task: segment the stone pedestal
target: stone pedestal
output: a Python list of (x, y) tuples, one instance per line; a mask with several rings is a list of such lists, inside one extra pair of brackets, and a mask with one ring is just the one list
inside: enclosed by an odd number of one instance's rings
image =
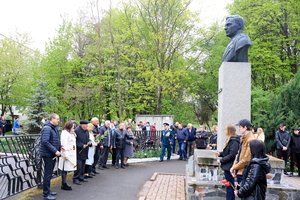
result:
[(225, 142), (226, 138), (225, 131), (225, 127), (228, 123), (234, 125), (241, 119), (246, 119), (250, 120), (251, 116), (251, 67), (250, 63), (230, 62), (223, 62), (219, 70), (219, 84), (218, 107), (218, 126), (219, 130), (218, 135), (218, 143), (217, 148), (220, 152), (224, 147)]

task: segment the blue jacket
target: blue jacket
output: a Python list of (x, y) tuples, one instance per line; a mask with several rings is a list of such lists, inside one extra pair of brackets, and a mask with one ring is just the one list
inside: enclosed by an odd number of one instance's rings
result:
[(195, 140), (196, 132), (196, 128), (192, 127), (192, 128), (190, 131), (187, 127), (185, 130), (186, 134), (186, 141), (194, 141)]
[(171, 144), (173, 137), (173, 135), (171, 131), (169, 130), (163, 130), (161, 134), (161, 142), (163, 145), (167, 145), (166, 146)]
[(54, 157), (56, 152), (60, 150), (61, 146), (59, 133), (57, 127), (56, 127), (49, 122), (45, 124), (41, 131), (41, 145), (40, 152), (41, 156), (48, 157)]
[(187, 136), (186, 134), (188, 133), (184, 130), (186, 129), (177, 129), (177, 139), (179, 143), (180, 141), (180, 143), (185, 141)]

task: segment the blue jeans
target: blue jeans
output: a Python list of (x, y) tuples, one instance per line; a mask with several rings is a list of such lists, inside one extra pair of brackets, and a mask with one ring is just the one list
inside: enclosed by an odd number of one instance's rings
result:
[[(235, 198), (234, 189), (231, 187), (227, 187), (226, 190), (226, 200), (235, 200)], [(231, 171), (224, 171), (225, 179), (228, 181), (234, 186), (234, 179), (230, 172)]]
[(167, 150), (167, 160), (170, 160), (171, 154), (171, 145), (164, 145), (163, 143), (162, 148), (161, 155), (160, 156), (160, 160), (163, 160), (165, 154), (166, 148)]
[(51, 157), (42, 157), (42, 158), (44, 162), (44, 168), (43, 185), (43, 196), (46, 197), (49, 195), (50, 195), (51, 190), (50, 189), (50, 184), (56, 160)]
[(186, 143), (184, 142), (179, 142), (179, 151), (180, 159), (186, 159), (187, 158), (186, 149)]

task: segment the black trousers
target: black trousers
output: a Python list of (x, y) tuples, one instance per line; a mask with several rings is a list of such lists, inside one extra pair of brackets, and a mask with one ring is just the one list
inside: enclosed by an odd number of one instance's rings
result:
[(115, 165), (116, 164), (116, 160), (117, 152), (116, 148), (112, 148), (112, 165)]
[(96, 148), (94, 156), (94, 164), (93, 162), (91, 169), (92, 167), (91, 171), (94, 172), (96, 171), (96, 166), (99, 161), (100, 157), (100, 148), (98, 144), (96, 147)]
[(101, 149), (100, 153), (101, 151), (100, 157), (99, 166), (106, 166), (107, 161), (108, 157), (109, 151), (110, 148), (106, 146), (105, 146)]
[(298, 175), (300, 175), (299, 171), (300, 165), (300, 153), (293, 153), (292, 151), (291, 155), (291, 159), (290, 166), (291, 172), (294, 172), (294, 166), (296, 162), (298, 169)]
[(279, 159), (283, 159), (285, 163), (285, 167), (284, 171), (286, 172), (287, 163), (289, 154), (289, 151), (288, 150), (284, 151), (281, 149), (277, 149), (276, 154), (277, 152), (277, 156)]
[(77, 169), (74, 173), (73, 177), (73, 181), (78, 180), (83, 180), (84, 178), (85, 162), (87, 160), (77, 160)]
[(53, 172), (54, 167), (55, 165), (56, 159), (52, 160), (54, 159), (51, 157), (42, 157), (42, 158), (44, 162), (44, 168), (43, 185), (43, 196), (45, 197), (49, 195), (50, 195), (50, 185)]
[(116, 156), (116, 161), (115, 165), (118, 166), (119, 166), (119, 160), (121, 160), (121, 166), (124, 166), (124, 149), (121, 149), (117, 148), (116, 151), (117, 155)]

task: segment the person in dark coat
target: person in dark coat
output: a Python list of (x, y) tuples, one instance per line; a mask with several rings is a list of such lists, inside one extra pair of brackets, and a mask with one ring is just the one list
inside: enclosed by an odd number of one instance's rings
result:
[(178, 124), (177, 135), (178, 144), (179, 148), (179, 160), (187, 160), (186, 147), (186, 133), (187, 133), (184, 128), (183, 130), (182, 124)]
[(282, 122), (279, 126), (279, 130), (275, 132), (276, 146), (276, 151), (277, 157), (284, 160), (285, 161), (285, 165), (284, 174), (288, 175), (287, 174), (287, 171), (286, 171), (288, 159), (288, 153), (291, 137), (288, 131), (286, 131), (286, 125), (283, 123)]
[(293, 176), (295, 162), (296, 162), (298, 169), (298, 176), (300, 176), (300, 170), (299, 172), (300, 166), (300, 132), (299, 134), (300, 128), (297, 128), (293, 130), (293, 133), (291, 137), (291, 141), (290, 145), (291, 151), (291, 159), (290, 166), (291, 172), (289, 176)]
[(186, 139), (185, 138), (186, 142), (186, 149), (187, 155), (188, 157), (192, 155), (193, 155), (195, 142), (196, 130), (190, 122), (185, 129)]
[(85, 120), (81, 120), (80, 122), (80, 126), (78, 126), (75, 130), (76, 138), (77, 158), (77, 169), (74, 173), (73, 178), (73, 183), (79, 185), (80, 185), (80, 182), (87, 182), (84, 178), (85, 162), (87, 158), (88, 160), (88, 147), (92, 145), (90, 141), (89, 140), (89, 136), (88, 129), (87, 131), (89, 121)]
[(107, 161), (109, 153), (112, 150), (113, 140), (112, 132), (110, 128), (110, 121), (108, 120), (106, 121), (105, 121), (104, 125), (100, 127), (100, 135), (103, 136), (103, 139), (100, 145), (101, 150), (99, 164), (99, 169), (104, 170), (102, 169), (108, 168), (106, 164), (107, 164)]
[[(225, 146), (222, 152), (217, 152), (217, 155), (222, 158), (220, 159), (221, 167), (224, 171), (225, 179), (231, 183), (233, 186), (234, 184), (234, 177), (231, 175), (230, 170), (234, 162), (236, 156), (238, 152), (240, 143), (240, 139), (236, 134), (236, 128), (232, 125), (227, 125), (225, 129), (227, 138), (226, 141)], [(232, 187), (227, 187), (226, 190), (226, 200), (233, 200), (235, 199), (234, 190)]]
[(251, 156), (252, 158), (249, 164), (244, 172), (242, 181), (241, 181), (239, 189), (235, 191), (236, 196), (242, 199), (243, 200), (264, 200), (266, 197), (266, 193), (267, 185), (266, 174), (270, 173), (271, 167), (269, 163), (269, 159), (267, 155), (266, 157), (266, 152), (264, 143), (262, 141), (254, 139), (254, 140), (250, 141), (250, 146)]
[(196, 148), (199, 149), (206, 149), (208, 145), (207, 141), (208, 139), (208, 134), (205, 130), (205, 127), (204, 126), (200, 126), (196, 133), (195, 140)]
[(60, 150), (61, 146), (59, 133), (57, 127), (59, 123), (59, 116), (56, 114), (52, 114), (49, 119), (49, 123), (48, 121), (44, 126), (41, 131), (41, 142), (40, 153), (44, 162), (44, 166), (43, 187), (43, 196), (45, 200), (54, 200), (56, 199), (55, 194), (56, 196), (56, 192), (52, 192), (50, 189), (50, 185), (54, 167), (55, 165), (56, 159), (52, 159), (55, 157), (59, 157), (61, 155)]
[(167, 123), (162, 124), (164, 125), (164, 129), (161, 134), (161, 140), (160, 140), (162, 148), (160, 158), (160, 162), (162, 162), (164, 158), (165, 154), (165, 150), (167, 149), (167, 160), (170, 160), (171, 154), (171, 147), (173, 139), (173, 135), (171, 131), (169, 129), (169, 124)]
[(215, 124), (212, 128), (212, 133), (209, 139), (209, 148), (212, 150), (217, 150), (217, 140), (218, 126), (216, 125)]
[[(125, 168), (124, 161), (124, 152), (126, 144), (127, 132), (125, 128), (125, 124), (120, 122), (119, 127), (115, 132), (114, 145), (116, 149), (117, 154), (116, 157), (116, 161), (115, 165), (117, 169), (120, 167), (124, 169)], [(120, 164), (120, 160), (121, 162), (121, 167)]]

